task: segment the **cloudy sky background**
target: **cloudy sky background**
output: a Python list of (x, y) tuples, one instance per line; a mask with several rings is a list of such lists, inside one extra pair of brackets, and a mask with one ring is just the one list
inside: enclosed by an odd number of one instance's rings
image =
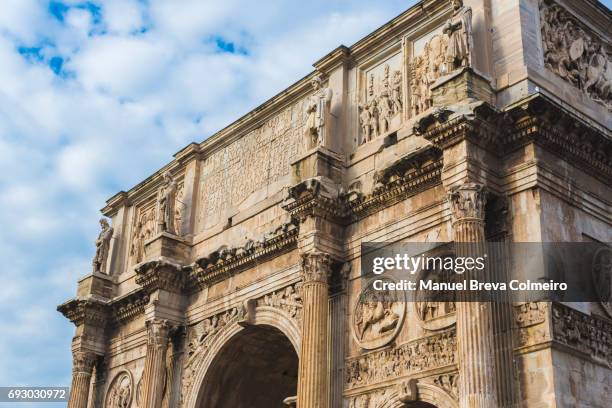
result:
[(369, 1), (365, 0), (268, 1), (206, 0), (192, 1), (158, 0), (59, 1), (3, 0), (0, 18), (0, 260), (0, 386), (23, 385), (70, 385), (70, 343), (74, 327), (55, 310), (56, 305), (75, 295), (77, 278), (89, 272), (98, 228), (99, 210), (116, 191), (126, 190), (168, 162), (176, 151), (193, 141), (201, 141), (310, 72), (312, 63), (340, 44), (350, 45), (412, 5), (414, 0)]

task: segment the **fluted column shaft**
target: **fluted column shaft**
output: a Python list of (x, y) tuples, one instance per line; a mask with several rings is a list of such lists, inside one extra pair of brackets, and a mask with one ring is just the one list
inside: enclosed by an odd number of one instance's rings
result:
[(297, 406), (301, 408), (328, 408), (328, 283), (331, 261), (329, 255), (321, 253), (309, 253), (303, 255), (302, 269), (303, 277), (302, 297), (303, 301), (302, 336), (299, 364)]
[(73, 353), (73, 364), (72, 381), (69, 400), (68, 403), (68, 408), (87, 408), (90, 386), (94, 364), (96, 359), (96, 354), (89, 352), (77, 351)]
[(147, 322), (148, 338), (147, 348), (143, 378), (143, 406), (149, 408), (160, 408), (162, 403), (163, 394), (166, 371), (166, 356), (169, 334), (169, 325), (166, 320), (154, 319)]
[[(493, 327), (493, 310), (491, 302), (480, 302), (470, 298), (470, 294), (460, 293), (458, 297), (457, 310), (457, 328), (459, 379), (458, 387), (460, 408), (498, 408), (497, 397), (494, 346)], [(461, 257), (469, 256), (474, 257), (483, 255), (485, 238), (484, 225), (485, 191), (481, 185), (473, 183), (466, 183), (453, 189), (449, 195), (453, 218), (454, 239), (457, 250), (456, 256)], [(488, 280), (489, 276), (481, 275), (466, 276), (467, 279), (474, 278), (482, 280)], [(466, 242), (471, 245), (461, 245)]]

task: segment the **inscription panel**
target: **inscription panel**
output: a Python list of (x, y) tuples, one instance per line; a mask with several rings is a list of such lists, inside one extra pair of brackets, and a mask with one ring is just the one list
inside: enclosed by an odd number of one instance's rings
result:
[[(196, 232), (200, 232), (226, 221), (223, 216), (228, 210), (241, 204), (254, 193), (281, 180), (290, 173), (290, 163), (298, 155), (305, 150), (304, 127), (305, 118), (304, 101), (300, 101), (287, 108), (264, 124), (233, 143), (221, 149), (205, 159), (202, 167), (200, 180), (199, 207), (196, 222)], [(267, 190), (266, 196), (279, 190), (281, 186)]]

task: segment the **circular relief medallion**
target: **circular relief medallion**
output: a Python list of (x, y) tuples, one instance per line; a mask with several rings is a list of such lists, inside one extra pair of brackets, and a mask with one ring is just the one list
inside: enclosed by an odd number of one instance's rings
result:
[(133, 382), (132, 377), (129, 371), (123, 371), (115, 376), (107, 392), (106, 398), (104, 406), (107, 408), (130, 408), (133, 396)]
[(393, 340), (401, 328), (405, 314), (406, 305), (404, 291), (381, 291), (374, 289), (374, 282), (378, 280), (384, 281), (395, 282), (391, 279), (386, 277), (373, 279), (363, 288), (355, 305), (353, 313), (353, 321), (352, 330), (354, 339), (359, 346), (365, 349), (373, 349), (384, 346)]
[(602, 306), (608, 315), (612, 318), (612, 249), (606, 247), (602, 247), (596, 251), (593, 257), (592, 277), (595, 290)]

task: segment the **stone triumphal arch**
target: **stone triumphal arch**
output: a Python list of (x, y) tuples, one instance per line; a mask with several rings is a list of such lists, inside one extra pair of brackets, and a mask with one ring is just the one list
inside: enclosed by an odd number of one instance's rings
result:
[(612, 180), (610, 11), (596, 1), (512, 0), (423, 0), (350, 47), (340, 46), (313, 64), (315, 71), (203, 142), (187, 145), (164, 167), (139, 184), (110, 198), (105, 205), (91, 272), (79, 279), (77, 295), (57, 308), (77, 327), (72, 343), (73, 371), (69, 408), (250, 407), (350, 408), (611, 407), (612, 399), (612, 306), (607, 296), (612, 273), (603, 261), (582, 273), (596, 284), (600, 300), (579, 305), (556, 302), (487, 303), (454, 301), (406, 302), (400, 298), (368, 300), (370, 280), (360, 278), (362, 242), (611, 242)]

